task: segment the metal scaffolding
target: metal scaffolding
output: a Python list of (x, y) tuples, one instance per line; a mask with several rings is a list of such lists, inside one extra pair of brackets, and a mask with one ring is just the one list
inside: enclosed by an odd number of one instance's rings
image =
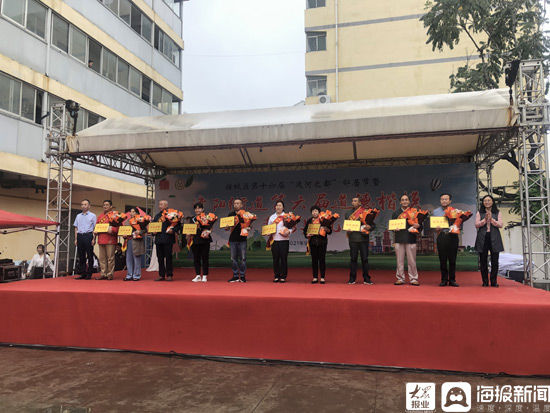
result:
[(548, 128), (550, 124), (548, 115), (549, 105), (545, 97), (545, 73), (542, 61), (522, 61), (519, 66), (518, 74), (514, 87), (515, 101), (519, 116), (519, 143), (518, 148), (519, 178), (522, 227), (522, 238), (524, 262), (524, 271), (531, 285), (536, 284), (550, 284), (550, 198), (549, 167), (547, 136)]
[(45, 250), (53, 257), (54, 269), (54, 278), (61, 272), (68, 273), (70, 244), (72, 186), (73, 182), (73, 159), (67, 154), (66, 139), (69, 126), (69, 117), (64, 104), (53, 104), (50, 109), (50, 113), (47, 137), (47, 146), (46, 155), (48, 162), (47, 193), (46, 198), (46, 219), (59, 222), (58, 233), (54, 234), (46, 232), (44, 239)]

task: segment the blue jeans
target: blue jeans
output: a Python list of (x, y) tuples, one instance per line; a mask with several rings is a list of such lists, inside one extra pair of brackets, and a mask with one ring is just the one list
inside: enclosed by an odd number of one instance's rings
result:
[(130, 239), (127, 244), (126, 257), (126, 264), (128, 273), (126, 277), (128, 280), (132, 278), (138, 280), (141, 278), (141, 267), (142, 255), (134, 256), (132, 248), (132, 240)]
[(246, 269), (246, 254), (247, 244), (246, 240), (241, 242), (230, 242), (231, 257), (233, 274), (234, 277), (241, 277), (245, 277)]

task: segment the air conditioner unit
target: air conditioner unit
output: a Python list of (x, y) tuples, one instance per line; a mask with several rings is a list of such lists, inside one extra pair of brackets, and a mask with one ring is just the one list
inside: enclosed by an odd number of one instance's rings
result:
[(330, 103), (331, 100), (329, 95), (319, 95), (318, 98), (318, 103), (321, 104), (325, 104)]

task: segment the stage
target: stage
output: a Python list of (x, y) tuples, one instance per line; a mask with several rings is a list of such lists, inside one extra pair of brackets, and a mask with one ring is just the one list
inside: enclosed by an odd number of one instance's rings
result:
[(328, 269), (326, 285), (310, 285), (310, 268), (291, 268), (287, 284), (273, 284), (270, 270), (249, 269), (248, 283), (226, 283), (232, 274), (229, 268), (213, 268), (208, 283), (192, 283), (193, 270), (186, 268), (177, 270), (173, 282), (152, 282), (157, 273), (146, 273), (140, 282), (122, 282), (123, 274), (118, 272), (114, 281), (76, 280), (71, 277), (22, 281), (0, 284), (0, 342), (8, 343), (186, 353), (186, 354), (354, 364), (475, 372), (520, 374), (550, 374), (550, 362), (546, 344), (550, 339), (550, 293), (499, 278), (500, 288), (482, 288), (479, 273), (461, 272), (456, 275), (460, 288), (439, 287), (439, 274), (435, 272), (420, 272), (421, 287), (392, 285), (395, 279), (392, 271), (371, 271), (375, 285), (347, 285), (347, 269)]

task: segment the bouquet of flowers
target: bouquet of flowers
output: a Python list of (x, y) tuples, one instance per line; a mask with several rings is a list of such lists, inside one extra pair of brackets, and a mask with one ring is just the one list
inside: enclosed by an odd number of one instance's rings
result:
[(124, 221), (128, 218), (127, 214), (118, 212), (119, 211), (110, 211), (107, 215), (107, 217), (109, 221), (109, 225), (114, 227), (118, 227), (122, 225)]
[(285, 213), (283, 216), (284, 228), (280, 231), (281, 235), (285, 235), (284, 236), (288, 235), (289, 231), (293, 228), (300, 222), (301, 218), (300, 216), (296, 215), (292, 212), (288, 212), (290, 213)]
[(163, 222), (167, 221), (171, 224), (170, 225), (165, 232), (170, 233), (172, 232), (174, 227), (183, 219), (184, 215), (182, 212), (174, 209), (168, 209), (164, 210), (161, 217), (161, 221)]
[(252, 224), (257, 218), (258, 217), (254, 214), (243, 210), (239, 210), (236, 216), (241, 225), (241, 228), (240, 235), (243, 236), (247, 237), (249, 234), (250, 228)]
[(403, 212), (399, 217), (403, 219), (407, 219), (407, 221), (411, 227), (407, 230), (412, 233), (419, 233), (418, 229), (413, 227), (414, 224), (422, 225), (423, 222), (429, 214), (430, 211), (413, 208), (409, 208)]
[(361, 232), (366, 234), (368, 235), (370, 231), (366, 229), (365, 225), (369, 225), (372, 228), (374, 225), (374, 221), (378, 214), (379, 214), (380, 210), (376, 208), (370, 208), (363, 211), (360, 216), (361, 226)]
[(448, 206), (445, 210), (445, 215), (449, 220), (454, 219), (453, 223), (449, 226), (449, 232), (455, 234), (459, 234), (460, 232), (461, 225), (472, 216), (472, 211), (464, 211)]
[(151, 221), (151, 216), (144, 214), (146, 215), (137, 215), (132, 218), (130, 218), (129, 222), (132, 227), (136, 230), (132, 235), (134, 239), (139, 239), (143, 238), (143, 234), (146, 230), (148, 225)]
[(215, 214), (211, 213), (205, 214), (204, 212), (197, 216), (196, 215), (196, 220), (201, 230), (201, 238), (207, 238), (210, 236), (212, 228), (214, 224), (218, 218)]
[(319, 232), (319, 235), (323, 236), (327, 235), (325, 229), (324, 231), (323, 227), (329, 227), (341, 216), (337, 213), (334, 213), (329, 210), (326, 210), (319, 213), (319, 223), (321, 224), (321, 228)]

